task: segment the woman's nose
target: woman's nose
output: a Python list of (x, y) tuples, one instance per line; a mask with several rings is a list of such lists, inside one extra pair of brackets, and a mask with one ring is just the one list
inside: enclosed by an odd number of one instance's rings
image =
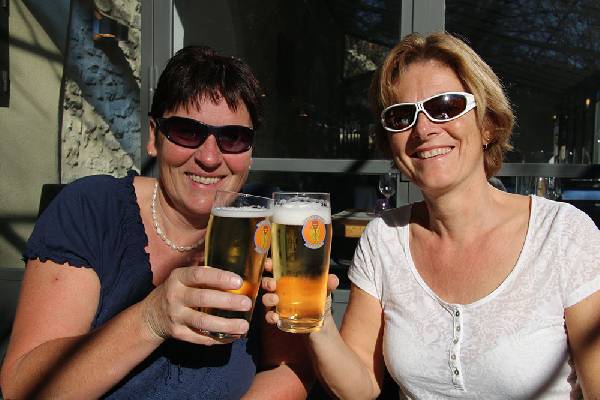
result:
[(223, 155), (218, 145), (216, 137), (210, 133), (204, 142), (196, 151), (194, 155), (195, 159), (205, 167), (215, 167), (219, 165), (222, 161), (222, 157)]
[(430, 120), (427, 116), (424, 111), (419, 111), (417, 115), (417, 119), (413, 128), (413, 132), (420, 137), (423, 138), (435, 132), (436, 127), (436, 123)]

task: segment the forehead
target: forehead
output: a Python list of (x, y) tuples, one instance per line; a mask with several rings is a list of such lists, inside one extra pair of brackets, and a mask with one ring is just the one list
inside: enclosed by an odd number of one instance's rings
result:
[(212, 98), (211, 96), (203, 95), (189, 101), (185, 104), (181, 105), (171, 112), (164, 114), (183, 116), (192, 118), (208, 124), (217, 126), (222, 125), (236, 125), (252, 126), (250, 114), (244, 102), (240, 100), (231, 106), (227, 103), (224, 97), (220, 97)]
[(465, 88), (454, 70), (446, 64), (437, 60), (425, 60), (411, 63), (404, 70), (394, 85), (394, 94), (398, 102), (414, 102), (445, 92), (450, 92), (465, 91)]

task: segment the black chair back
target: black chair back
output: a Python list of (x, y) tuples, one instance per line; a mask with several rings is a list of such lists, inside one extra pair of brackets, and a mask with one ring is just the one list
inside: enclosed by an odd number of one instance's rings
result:
[(44, 184), (42, 186), (38, 211), (38, 218), (45, 209), (56, 196), (66, 185), (64, 184)]

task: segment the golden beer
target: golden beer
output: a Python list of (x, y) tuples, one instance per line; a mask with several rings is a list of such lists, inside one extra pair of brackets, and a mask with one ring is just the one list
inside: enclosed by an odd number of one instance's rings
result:
[[(271, 228), (269, 218), (272, 214), (272, 210), (247, 207), (238, 208), (230, 207), (218, 207), (212, 209), (207, 232), (205, 246), (205, 255), (206, 265), (236, 273), (244, 280), (240, 289), (228, 291), (228, 292), (246, 295), (252, 300), (253, 307), (248, 311), (234, 311), (211, 308), (202, 308), (200, 311), (213, 315), (226, 318), (242, 318), (250, 322), (261, 279), (264, 263), (271, 241)], [(208, 336), (219, 338), (227, 338), (232, 336), (224, 333), (212, 332)]]
[(278, 327), (282, 330), (294, 333), (302, 333), (318, 330), (322, 326), (326, 296), (332, 233), (330, 211), (328, 201), (326, 206), (319, 202), (296, 201), (292, 200), (275, 207), (273, 217), (273, 238), (272, 249), (274, 276), (276, 280), (279, 299), (277, 310), (279, 317)]

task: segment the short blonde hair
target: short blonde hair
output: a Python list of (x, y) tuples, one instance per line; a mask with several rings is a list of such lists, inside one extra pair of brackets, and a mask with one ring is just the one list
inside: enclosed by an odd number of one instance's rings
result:
[[(447, 33), (436, 33), (426, 36), (414, 33), (407, 36), (390, 51), (372, 81), (370, 91), (371, 106), (378, 121), (381, 110), (398, 102), (397, 84), (407, 67), (414, 62), (433, 60), (443, 63), (453, 70), (467, 91), (473, 94), (476, 100), (476, 114), (479, 127), (487, 129), (490, 133), (487, 148), (484, 153), (484, 168), (488, 178), (495, 175), (501, 168), (504, 154), (511, 149), (510, 139), (515, 119), (510, 105), (499, 79), (489, 66), (463, 41)], [(377, 137), (380, 147), (387, 155), (391, 154), (388, 138), (389, 133), (382, 128), (381, 124), (377, 124)]]

